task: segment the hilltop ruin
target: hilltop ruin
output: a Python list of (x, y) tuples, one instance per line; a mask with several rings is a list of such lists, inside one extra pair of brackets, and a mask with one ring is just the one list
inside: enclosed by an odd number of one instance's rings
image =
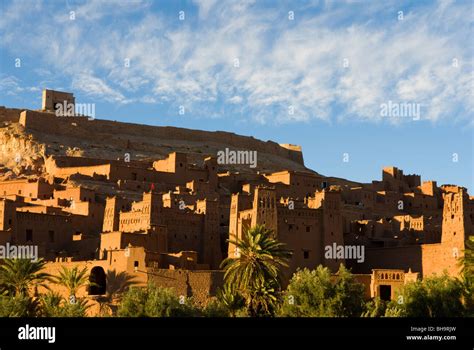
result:
[[(473, 234), (474, 200), (463, 187), (452, 185), (437, 186), (436, 181), (421, 181), (420, 175), (404, 175), (402, 170), (392, 166), (383, 169), (381, 180), (370, 183), (360, 183), (324, 176), (305, 167), (301, 147), (287, 144), (282, 145), (224, 132), (209, 132), (168, 127), (157, 127), (95, 119), (84, 116), (58, 116), (54, 105), (64, 99), (70, 103), (75, 103), (74, 95), (48, 91), (43, 94), (43, 109), (38, 111), (0, 107), (0, 244), (37, 245), (39, 255), (49, 261), (48, 268), (53, 274), (62, 266), (87, 266), (98, 287), (82, 292), (91, 296), (105, 292), (105, 276), (109, 270), (125, 271), (144, 283), (151, 281), (160, 285), (174, 287), (177, 292), (203, 301), (222, 284), (221, 260), (226, 256), (239, 257), (235, 247), (227, 242), (228, 237), (241, 237), (245, 227), (261, 224), (273, 230), (277, 238), (294, 251), (289, 267), (285, 274), (288, 279), (297, 268), (314, 268), (320, 263), (335, 272), (341, 263), (348, 265), (365, 286), (367, 297), (393, 298), (397, 288), (409, 281), (445, 271), (452, 275), (460, 274), (459, 258), (463, 255), (466, 239)], [(250, 150), (258, 155), (258, 164), (254, 169), (247, 164), (226, 164), (218, 161), (217, 153), (227, 149)], [(325, 247), (332, 246), (364, 246), (364, 259), (343, 258), (324, 255)]]

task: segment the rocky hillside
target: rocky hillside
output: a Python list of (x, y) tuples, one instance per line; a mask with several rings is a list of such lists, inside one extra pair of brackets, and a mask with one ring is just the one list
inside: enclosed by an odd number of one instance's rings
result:
[(0, 180), (3, 178), (13, 178), (21, 174), (26, 175), (38, 174), (42, 172), (47, 147), (44, 143), (36, 141), (33, 134), (27, 133), (24, 130), (18, 123), (0, 123)]
[(90, 120), (83, 118), (56, 117), (52, 114), (28, 111), (28, 121), (23, 120), (20, 124), (19, 110), (0, 107), (0, 172), (10, 178), (21, 173), (26, 174), (41, 173), (43, 169), (44, 159), (51, 155), (62, 155), (108, 159), (122, 159), (126, 154), (130, 154), (132, 160), (151, 161), (164, 158), (171, 152), (176, 151), (190, 153), (191, 162), (200, 163), (205, 155), (216, 156), (218, 151), (228, 148), (232, 150), (256, 150), (258, 157), (257, 167), (253, 170), (247, 165), (222, 165), (220, 171), (261, 172), (277, 171), (286, 169), (313, 172), (304, 166), (302, 153), (279, 145), (275, 142), (258, 140), (252, 137), (247, 137), (225, 132), (211, 132), (170, 127), (160, 127), (110, 121), (106, 120)]

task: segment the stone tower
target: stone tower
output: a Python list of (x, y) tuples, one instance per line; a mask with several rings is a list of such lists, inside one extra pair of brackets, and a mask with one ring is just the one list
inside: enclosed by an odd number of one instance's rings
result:
[(62, 104), (72, 105), (73, 111), (75, 104), (75, 99), (73, 93), (44, 89), (42, 92), (42, 111), (50, 111), (54, 112), (57, 108), (57, 104)]
[(278, 234), (277, 229), (277, 215), (276, 196), (275, 189), (257, 186), (255, 189), (253, 205), (253, 211), (251, 225), (253, 227), (257, 225), (262, 225), (271, 230), (277, 235)]
[[(278, 235), (277, 228), (277, 211), (275, 190), (272, 188), (257, 186), (254, 191), (253, 202), (250, 196), (239, 194), (232, 195), (231, 203), (229, 227), (229, 237), (231, 241), (241, 239), (244, 235), (245, 229), (259, 225), (263, 225), (268, 229), (273, 230), (276, 236)], [(228, 256), (234, 258), (239, 255), (234, 244), (229, 243), (228, 250)]]
[(222, 254), (220, 248), (219, 221), (219, 205), (217, 200), (211, 200), (205, 199), (196, 201), (196, 207), (200, 213), (204, 214), (203, 223), (203, 236), (201, 240), (201, 248), (199, 253), (203, 262), (209, 264), (211, 269), (218, 269), (222, 259)]
[(143, 193), (143, 205), (141, 215), (142, 215), (141, 222), (146, 224), (147, 228), (157, 225), (161, 224), (160, 219), (160, 211), (163, 205), (162, 195), (151, 191)]
[(108, 232), (119, 231), (120, 210), (125, 210), (129, 203), (128, 200), (117, 197), (106, 198), (106, 204), (104, 214), (103, 227), (102, 232)]
[(237, 236), (238, 228), (238, 216), (239, 212), (241, 209), (239, 205), (241, 202), (240, 198), (242, 195), (238, 193), (237, 194), (233, 194), (231, 197), (230, 213), (229, 220), (229, 238), (234, 240)]
[(210, 188), (217, 188), (218, 184), (217, 167), (218, 166), (217, 162), (217, 158), (213, 157), (208, 157), (204, 159), (204, 166), (208, 173), (208, 180)]
[(468, 214), (468, 208), (469, 198), (465, 188), (456, 186), (444, 186), (443, 189), (447, 192), (443, 194), (444, 200), (443, 215), (442, 230), (441, 243), (450, 246), (454, 257), (460, 257), (465, 248), (465, 241), (472, 235), (470, 218)]
[(15, 227), (16, 213), (16, 206), (15, 202), (5, 199), (0, 199), (0, 231), (7, 231), (14, 228)]
[[(239, 232), (239, 211), (242, 210), (242, 194), (239, 193), (231, 195), (231, 199), (230, 211), (229, 222), (229, 241), (233, 241), (237, 239), (241, 239)], [(228, 257), (235, 258), (236, 256), (236, 248), (233, 243), (229, 242), (228, 247)]]
[(322, 209), (322, 216), (321, 245), (322, 249), (321, 256), (321, 260), (323, 265), (329, 268), (333, 271), (337, 271), (341, 263), (345, 263), (345, 259), (326, 259), (325, 254), (325, 249), (329, 246), (333, 247), (335, 243), (338, 246), (344, 246), (343, 233), (342, 206), (340, 189), (335, 187), (331, 187), (315, 193), (314, 199), (310, 199), (308, 203), (309, 207)]

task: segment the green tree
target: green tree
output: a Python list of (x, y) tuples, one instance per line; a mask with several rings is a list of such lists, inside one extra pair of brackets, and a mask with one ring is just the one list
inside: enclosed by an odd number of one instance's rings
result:
[(470, 317), (474, 317), (474, 275), (468, 274), (462, 274), (462, 275), (459, 281), (461, 288), (462, 299), (462, 303), (465, 309), (465, 314)]
[(221, 266), (225, 271), (224, 279), (226, 284), (230, 285), (233, 291), (238, 291), (244, 297), (248, 311), (251, 316), (271, 315), (273, 311), (273, 306), (276, 299), (276, 295), (280, 290), (282, 275), (282, 268), (288, 266), (288, 261), (291, 256), (291, 252), (284, 248), (284, 244), (277, 241), (273, 236), (273, 232), (260, 225), (245, 230), (243, 239), (230, 240), (229, 242), (234, 244), (239, 252), (239, 257), (235, 258), (227, 258), (222, 262)]
[(389, 303), (389, 307), (393, 312), (403, 317), (451, 317), (464, 316), (465, 310), (462, 301), (462, 297), (463, 293), (460, 281), (445, 274), (446, 275), (429, 277), (419, 281), (408, 283), (398, 290), (398, 295), (396, 299)]
[(88, 305), (87, 300), (83, 298), (72, 300), (75, 302), (71, 302), (71, 299), (65, 299), (61, 297), (61, 295), (55, 292), (49, 292), (39, 298), (40, 311), (40, 315), (44, 317), (83, 317), (87, 316), (86, 312), (90, 305)]
[(229, 317), (230, 315), (229, 309), (218, 299), (218, 298), (214, 297), (208, 299), (207, 302), (202, 311), (203, 316), (208, 317)]
[(44, 268), (45, 264), (44, 260), (41, 259), (34, 261), (30, 259), (5, 259), (0, 267), (0, 284), (4, 290), (10, 295), (17, 296), (28, 296), (31, 289), (40, 286), (47, 288), (46, 282), (51, 281), (51, 277), (48, 273), (41, 272)]
[(67, 300), (63, 300), (61, 307), (60, 306), (58, 315), (55, 317), (86, 317), (87, 315), (87, 310), (90, 306), (90, 304), (88, 304), (87, 300), (83, 298), (79, 298), (81, 299), (76, 299), (74, 303), (68, 302)]
[(284, 295), (284, 301), (279, 312), (281, 316), (302, 317), (353, 317), (360, 316), (364, 309), (364, 286), (354, 280), (353, 276), (342, 264), (336, 276), (332, 277), (331, 271), (327, 268), (320, 265), (314, 270), (304, 269), (296, 272), (293, 276)]
[(196, 316), (200, 313), (192, 304), (191, 300), (184, 298), (178, 298), (171, 289), (161, 287), (157, 287), (150, 283), (146, 288), (136, 287), (132, 287), (125, 292), (123, 296), (122, 301), (118, 309), (118, 316), (125, 317), (183, 317)]
[(51, 291), (47, 292), (49, 293), (44, 294), (39, 298), (41, 307), (41, 316), (48, 317), (54, 317), (59, 312), (57, 311), (63, 299), (59, 293)]
[(69, 296), (75, 300), (77, 293), (80, 288), (89, 284), (89, 276), (87, 272), (87, 267), (85, 267), (80, 271), (78, 265), (70, 269), (64, 266), (62, 266), (58, 276), (54, 276), (53, 279), (55, 283), (64, 287), (68, 290)]
[(239, 292), (234, 290), (230, 284), (224, 284), (222, 288), (219, 288), (217, 294), (217, 298), (228, 311), (229, 315), (232, 317), (236, 317), (237, 313), (245, 306), (245, 300)]
[(376, 297), (366, 303), (366, 309), (361, 316), (364, 317), (382, 317), (386, 314), (387, 306), (387, 302), (381, 299), (379, 298), (381, 297)]
[(335, 315), (340, 316), (360, 316), (365, 307), (365, 289), (364, 285), (356, 281), (351, 273), (345, 266), (341, 264), (337, 273), (336, 280), (334, 287), (334, 294), (333, 307)]
[(105, 315), (115, 315), (117, 311), (117, 306), (116, 304), (120, 303), (123, 294), (131, 287), (137, 284), (133, 277), (124, 271), (118, 272), (115, 270), (108, 270), (106, 276), (106, 294), (97, 298), (100, 305), (100, 314), (104, 316)]
[(38, 305), (37, 301), (32, 298), (28, 296), (19, 294), (20, 295), (0, 295), (0, 317), (33, 317), (37, 315), (38, 311)]
[(460, 259), (460, 264), (462, 268), (462, 273), (460, 279), (461, 286), (462, 290), (462, 302), (465, 308), (465, 312), (467, 316), (474, 317), (474, 237), (470, 237), (465, 243), (465, 248), (463, 256)]
[(260, 285), (255, 285), (250, 296), (246, 301), (246, 303), (250, 316), (274, 316), (277, 309), (278, 309), (280, 301), (279, 289), (280, 287), (278, 283), (272, 282), (267, 282)]
[(466, 276), (474, 276), (474, 237), (471, 236), (465, 243), (465, 248), (463, 257), (460, 259), (460, 263), (462, 267), (462, 273)]

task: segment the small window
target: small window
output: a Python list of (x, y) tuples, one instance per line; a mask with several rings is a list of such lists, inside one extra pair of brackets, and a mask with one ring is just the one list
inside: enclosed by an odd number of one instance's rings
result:
[(26, 241), (33, 241), (33, 231), (31, 229), (27, 229), (26, 232)]
[(49, 242), (52, 243), (54, 242), (54, 231), (50, 230), (51, 231), (48, 231)]
[(310, 226), (306, 226), (306, 232), (310, 232), (311, 228)]
[(304, 250), (303, 253), (303, 258), (305, 259), (309, 259), (309, 252), (308, 250)]

